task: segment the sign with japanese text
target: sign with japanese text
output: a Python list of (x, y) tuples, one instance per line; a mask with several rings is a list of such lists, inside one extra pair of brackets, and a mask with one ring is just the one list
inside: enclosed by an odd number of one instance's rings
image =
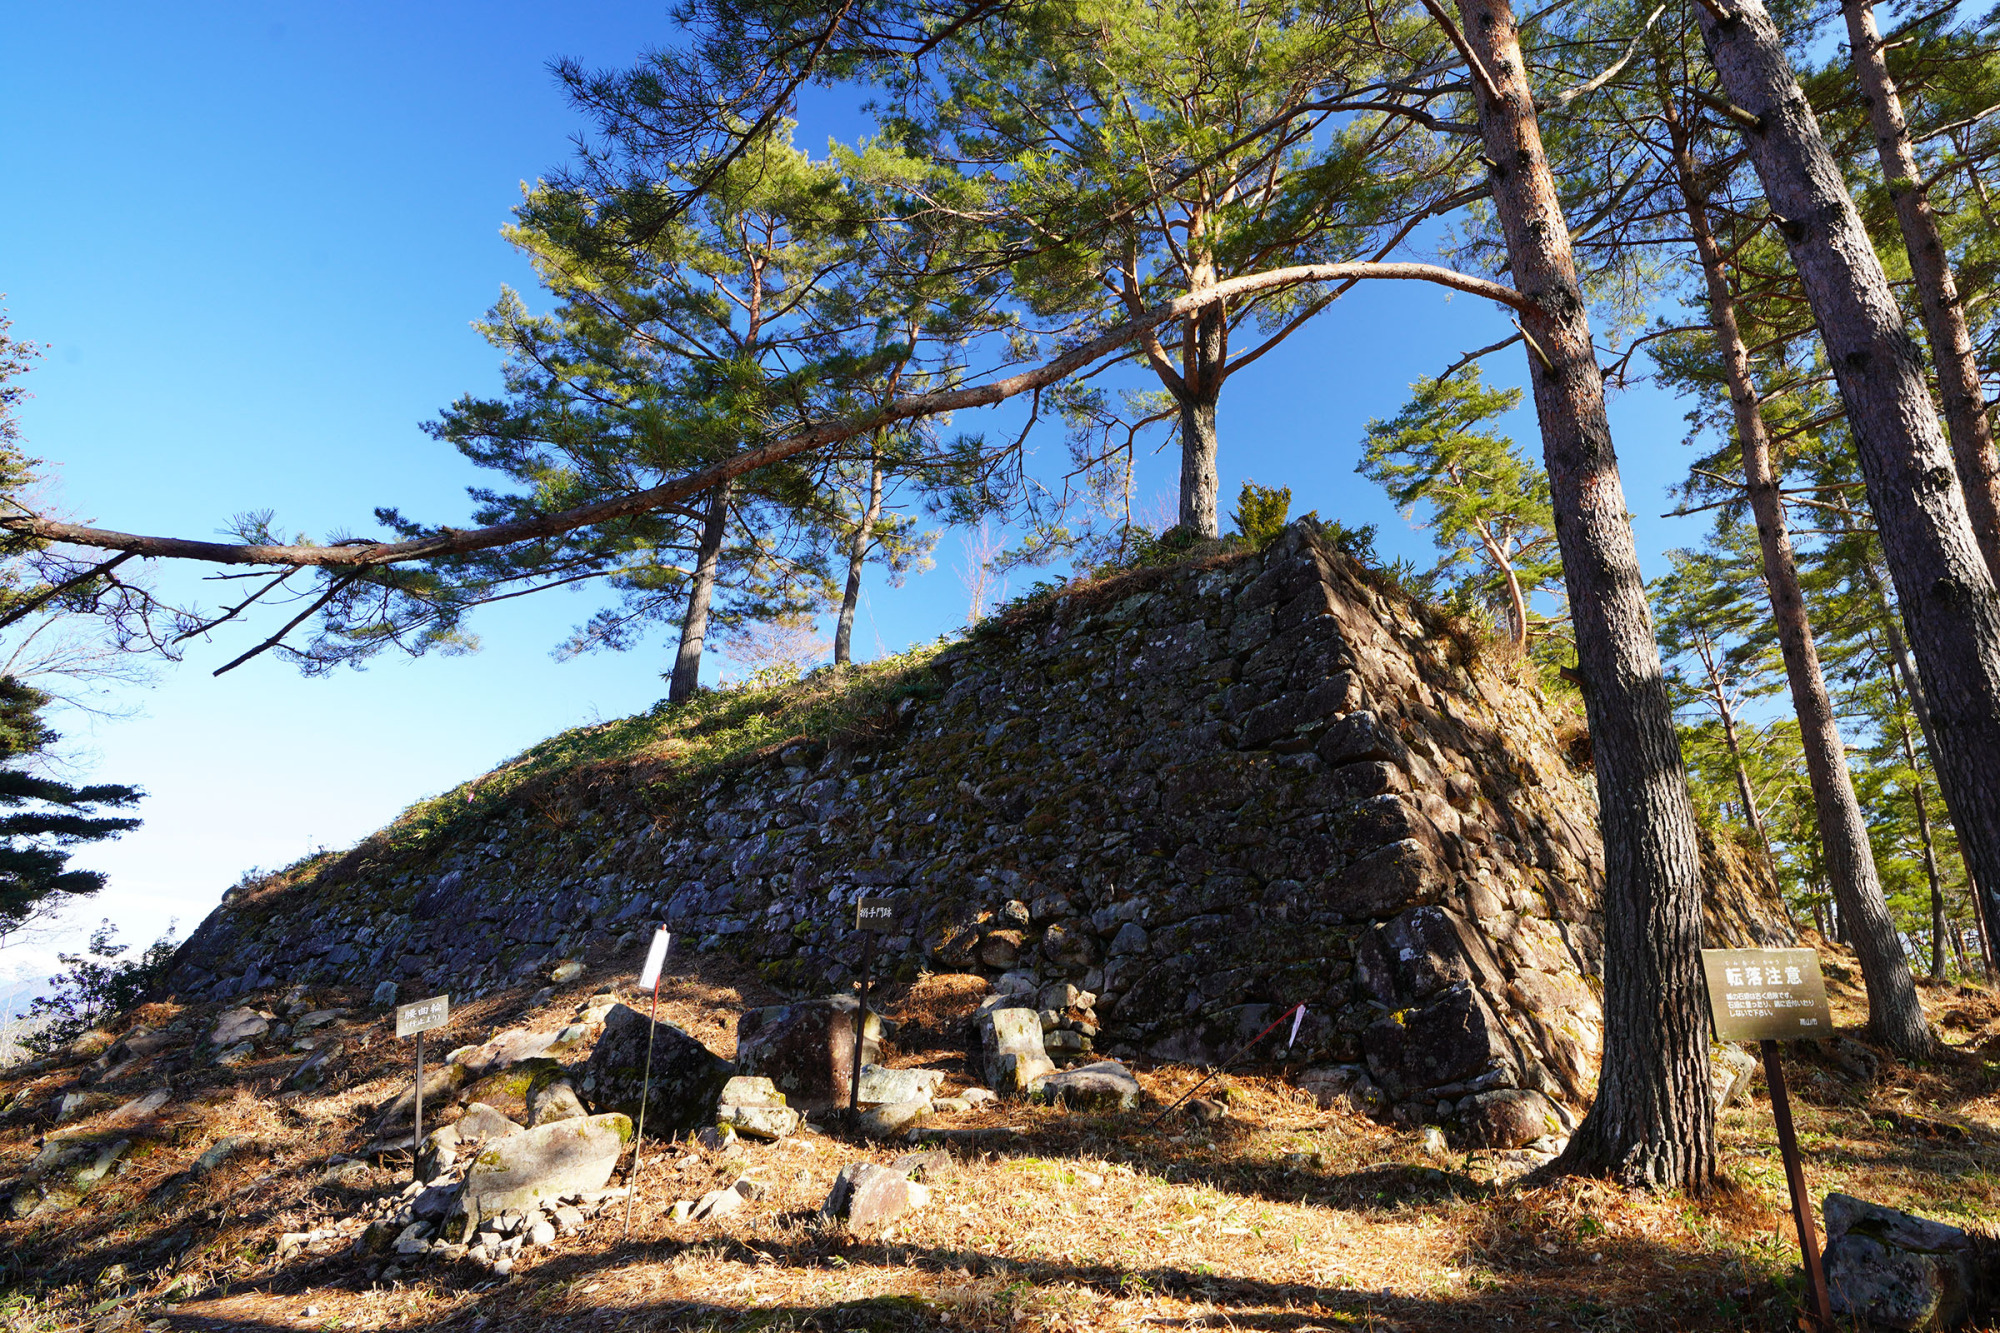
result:
[(1817, 954), (1809, 949), (1706, 949), (1701, 952), (1717, 1039), (1728, 1041), (1751, 1041), (1824, 1038), (1833, 1035), (1829, 1006)]
[(864, 897), (856, 903), (856, 930), (881, 934), (894, 928), (894, 914), (892, 904), (887, 901)]
[(440, 995), (401, 1006), (396, 1009), (396, 1036), (401, 1039), (441, 1026), (447, 1022), (449, 1014), (449, 996)]

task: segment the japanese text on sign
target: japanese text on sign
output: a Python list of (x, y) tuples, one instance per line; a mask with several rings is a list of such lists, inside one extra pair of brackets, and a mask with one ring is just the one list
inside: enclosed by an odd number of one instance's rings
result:
[(857, 902), (856, 913), (856, 930), (880, 933), (893, 929), (894, 915), (892, 903), (886, 901), (864, 898)]
[(441, 1026), (447, 1022), (449, 1014), (449, 997), (444, 994), (397, 1007), (396, 1016), (396, 1036), (400, 1039)]
[(1832, 1035), (1831, 1017), (1817, 954), (1807, 949), (1777, 950), (1733, 949), (1701, 951), (1717, 1038), (1728, 1041), (1818, 1038)]

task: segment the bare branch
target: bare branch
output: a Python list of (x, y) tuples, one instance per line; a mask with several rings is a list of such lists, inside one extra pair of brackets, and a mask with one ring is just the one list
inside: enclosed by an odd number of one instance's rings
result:
[(1631, 61), (1648, 32), (1664, 12), (1665, 4), (1661, 3), (1654, 9), (1618, 59), (1611, 65), (1589, 80), (1579, 84), (1551, 99), (1537, 102), (1536, 109), (1539, 113), (1559, 110), (1578, 98), (1595, 91), (1620, 73)]
[(1491, 103), (1497, 105), (1502, 101), (1501, 96), (1493, 79), (1456, 25), (1437, 0), (1421, 0), (1424, 6), (1442, 28), (1452, 44), (1466, 61), (1474, 77)]

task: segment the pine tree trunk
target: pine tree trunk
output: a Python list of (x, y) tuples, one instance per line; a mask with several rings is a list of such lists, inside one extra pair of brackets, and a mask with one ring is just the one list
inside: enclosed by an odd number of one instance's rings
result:
[(1775, 878), (1775, 858), (1752, 787), (1739, 740), (1734, 712), (1729, 702), (1724, 681), (1713, 663), (1709, 661), (1710, 693), (1723, 728), (1725, 743), (1731, 757), (1745, 819), (1764, 854), (1766, 865)]
[(2000, 582), (2000, 474), (1976, 356), (1952, 270), (1920, 172), (1870, 0), (1844, 0), (1852, 63), (1868, 107), (1879, 159), (1896, 212), (1936, 370), (1944, 420), (1973, 528), (1992, 578)]
[(1179, 524), (1184, 530), (1208, 538), (1220, 536), (1217, 415), (1224, 344), (1225, 315), (1221, 303), (1211, 303), (1192, 319), (1183, 362), (1184, 391), (1179, 397), (1182, 450), (1181, 487)]
[(1925, 792), (1914, 739), (1900, 708), (1902, 697), (1891, 676), (1892, 696), (1898, 705), (1897, 720), (1906, 763), (1912, 774), (1912, 782), (1909, 793), (1913, 804), (1931, 899), (1933, 940), (1931, 975), (1933, 980), (1942, 981), (1946, 974), (1943, 937), (1946, 931), (1945, 901)]
[(691, 581), (675, 665), (671, 677), (668, 699), (670, 703), (683, 702), (693, 697), (697, 689), (712, 595), (717, 577), (721, 548), (726, 530), (730, 486), (724, 485), (714, 489), (701, 536), (695, 573)]
[(836, 629), (833, 661), (836, 666), (849, 664), (851, 657), (851, 637), (865, 563), (883, 504), (883, 472), (878, 454), (871, 453), (871, 468), (869, 502), (850, 542), (847, 579)]
[[(1902, 687), (1934, 765), (1939, 749), (1925, 692), (1902, 632), (1897, 612), (1873, 560), (1860, 561), (1860, 568), (1882, 614), (1882, 623), (1890, 657), (1896, 666), (1895, 674)], [(1967, 867), (1972, 914), (1984, 940), (1986, 936), (1986, 913), (1992, 900), (1979, 891), (1978, 879), (1968, 859)]]
[(1935, 733), (1934, 764), (1990, 927), (2000, 886), (2000, 781), (2000, 598), (1975, 538), (1961, 486), (1922, 372), (1921, 354), (1908, 334), (1882, 268), (1785, 54), (1780, 35), (1760, 0), (1730, 0), (1734, 11), (1726, 23), (1702, 8), (1697, 19), (1729, 100), (1759, 118), (1761, 129), (1743, 136), (1811, 305), (1845, 406), (1877, 527), (1924, 684)]
[(1505, 0), (1457, 0), (1466, 39), (1499, 95), (1480, 95), (1480, 128), (1515, 285), (1537, 308), (1525, 321), (1533, 395), (1541, 430), (1595, 762), (1604, 846), (1604, 1049), (1595, 1102), (1552, 1170), (1611, 1175), (1629, 1183), (1703, 1190), (1716, 1170), (1715, 1119), (1709, 1086), (1708, 1021), (1697, 953), (1701, 943), (1701, 878), (1693, 812), (1609, 428), (1603, 390), (1564, 216), (1536, 122), (1514, 16)]
[(1684, 127), (1675, 116), (1670, 99), (1664, 99), (1678, 178), (1707, 287), (1710, 321), (1720, 352), (1762, 557), (1762, 567), (1807, 767), (1828, 879), (1844, 920), (1854, 922), (1864, 946), (1857, 951), (1870, 1000), (1870, 1028), (1900, 1054), (1915, 1059), (1932, 1053), (1935, 1040), (1923, 1013), (1910, 968), (1889, 913), (1805, 607), (1767, 431), (1720, 246), (1714, 237)]

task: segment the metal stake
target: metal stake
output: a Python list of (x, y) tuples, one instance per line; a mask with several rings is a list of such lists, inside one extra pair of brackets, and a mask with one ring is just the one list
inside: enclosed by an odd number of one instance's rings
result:
[(656, 974), (653, 985), (646, 1054), (642, 1079), (642, 1094), (634, 1143), (634, 1160), (627, 1184), (627, 1204), (624, 1223), (624, 1239), (629, 1240), (633, 1202), (640, 1168), (645, 1119), (650, 1086), (650, 1071), (657, 1020), (658, 997), (660, 978)]
[(1214, 1068), (1178, 1099), (1162, 1111), (1148, 1126), (1149, 1131), (1158, 1127), (1168, 1115), (1189, 1099), (1211, 1079), (1222, 1073), (1244, 1055), (1257, 1043), (1295, 1013), (1306, 1008), (1303, 1002), (1288, 1010), (1222, 1063)]
[(420, 1030), (416, 1035), (416, 1073), (414, 1105), (413, 1181), (420, 1178), (420, 1165), (419, 1158), (423, 1139), (422, 1130), (423, 1085), (424, 1077), (424, 1033)]
[(861, 977), (860, 1004), (856, 1019), (850, 1082), (850, 1102), (848, 1110), (850, 1125), (858, 1119), (858, 1092), (860, 1071), (862, 1067), (871, 979), (875, 956), (877, 933), (870, 929), (866, 933)]
[(1820, 1328), (1832, 1330), (1833, 1321), (1813, 1216), (1812, 1202), (1807, 1189), (1793, 1126), (1787, 1088), (1781, 1066), (1778, 1041), (1762, 1040), (1760, 1045), (1804, 1266), (1808, 1290), (1817, 1324)]

